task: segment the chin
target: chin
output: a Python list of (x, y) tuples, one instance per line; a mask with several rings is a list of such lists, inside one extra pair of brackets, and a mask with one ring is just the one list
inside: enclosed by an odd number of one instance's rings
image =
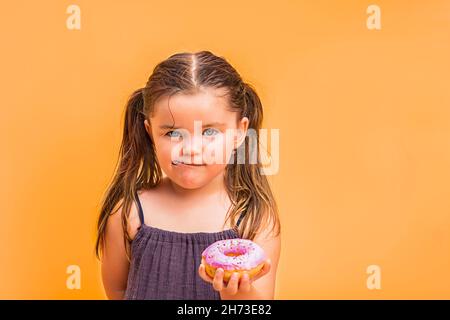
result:
[(166, 173), (169, 179), (174, 183), (180, 187), (186, 189), (196, 189), (202, 187), (210, 181), (203, 174), (190, 170), (182, 171), (174, 170), (170, 168)]

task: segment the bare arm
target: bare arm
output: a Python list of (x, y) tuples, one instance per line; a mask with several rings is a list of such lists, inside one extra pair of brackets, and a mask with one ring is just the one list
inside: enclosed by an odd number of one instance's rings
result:
[(102, 259), (101, 269), (103, 285), (108, 299), (112, 299), (116, 300), (123, 299), (126, 290), (129, 267), (129, 262), (126, 255), (124, 240), (124, 234), (121, 219), (122, 211), (121, 209), (109, 217), (107, 223), (105, 237), (105, 244)]

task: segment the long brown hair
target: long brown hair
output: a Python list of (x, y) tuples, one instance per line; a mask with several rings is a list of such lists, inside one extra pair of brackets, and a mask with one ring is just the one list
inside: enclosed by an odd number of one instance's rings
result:
[[(157, 65), (144, 88), (140, 88), (132, 93), (126, 105), (123, 135), (118, 162), (113, 179), (104, 196), (97, 226), (98, 231), (95, 252), (99, 259), (104, 246), (107, 218), (122, 208), (122, 225), (125, 235), (124, 239), (128, 260), (131, 240), (127, 230), (129, 213), (137, 190), (153, 188), (159, 184), (163, 178), (161, 169), (158, 162), (154, 144), (145, 128), (144, 119), (150, 121), (155, 102), (160, 98), (178, 93), (193, 93), (201, 87), (226, 88), (230, 110), (238, 113), (240, 119), (246, 116), (249, 120), (249, 129), (253, 129), (259, 145), (259, 132), (263, 117), (263, 109), (260, 99), (252, 86), (244, 82), (239, 74), (223, 57), (219, 57), (208, 51), (192, 53), (176, 53)], [(277, 205), (266, 176), (261, 173), (262, 167), (258, 148), (256, 163), (249, 163), (249, 137), (247, 136), (234, 155), (234, 159), (225, 168), (224, 183), (232, 204), (224, 224), (230, 219), (231, 226), (235, 225), (239, 215), (245, 214), (237, 230), (240, 237), (253, 240), (261, 229), (271, 225), (271, 232), (276, 229), (276, 236), (281, 230)], [(245, 163), (238, 164), (236, 160), (239, 152), (245, 153)]]

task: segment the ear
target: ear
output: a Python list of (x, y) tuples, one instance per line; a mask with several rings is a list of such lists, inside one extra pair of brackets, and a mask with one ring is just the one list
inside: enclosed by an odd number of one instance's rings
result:
[(244, 117), (239, 121), (238, 126), (237, 134), (235, 137), (235, 149), (239, 148), (239, 147), (245, 140), (249, 124), (249, 119), (246, 117)]
[(153, 141), (151, 126), (151, 125), (147, 119), (144, 122), (145, 128), (147, 132), (152, 140)]

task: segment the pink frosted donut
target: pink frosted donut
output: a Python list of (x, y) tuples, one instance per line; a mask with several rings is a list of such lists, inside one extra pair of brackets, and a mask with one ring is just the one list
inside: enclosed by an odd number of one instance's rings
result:
[(263, 249), (253, 241), (246, 239), (234, 238), (236, 239), (227, 239), (217, 241), (207, 247), (202, 253), (202, 262), (205, 266), (206, 273), (213, 278), (216, 270), (221, 267), (224, 271), (223, 279), (226, 283), (234, 272), (242, 274), (247, 272), (252, 279), (261, 269), (263, 267), (266, 255)]

